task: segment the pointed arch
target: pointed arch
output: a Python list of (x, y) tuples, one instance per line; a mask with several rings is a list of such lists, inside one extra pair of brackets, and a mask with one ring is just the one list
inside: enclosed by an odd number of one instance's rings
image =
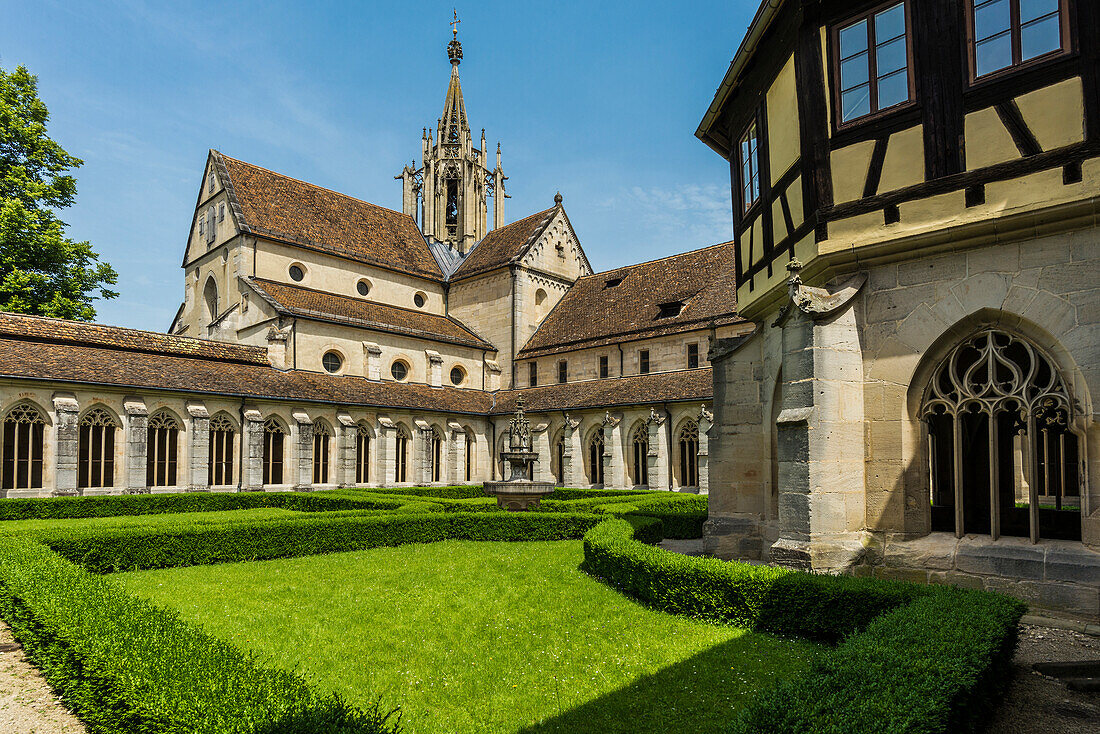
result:
[(0, 449), (0, 489), (11, 490), (41, 489), (43, 485), (43, 462), (46, 413), (30, 402), (24, 401), (13, 405), (5, 415), (2, 423), (3, 433)]
[(234, 483), (234, 448), (237, 431), (236, 423), (226, 411), (217, 412), (210, 420), (209, 427), (208, 482), (209, 486), (227, 486)]
[(469, 426), (464, 426), (463, 429), (465, 435), (464, 448), (464, 481), (471, 482), (476, 473), (477, 453), (477, 439), (475, 431)]
[(271, 415), (264, 420), (264, 431), (262, 484), (267, 485), (278, 485), (284, 483), (284, 470), (286, 437), (289, 433), (285, 423), (277, 416)]
[(214, 275), (210, 274), (206, 280), (203, 291), (204, 317), (207, 325), (211, 324), (218, 318), (219, 312), (219, 296), (217, 283)]
[(77, 487), (81, 489), (90, 488), (108, 488), (114, 486), (115, 462), (114, 460), (117, 432), (121, 424), (117, 416), (107, 407), (97, 403), (86, 410), (78, 419), (78, 458)]
[(177, 486), (178, 474), (179, 436), (183, 424), (169, 409), (160, 409), (150, 416), (147, 423), (147, 458), (146, 487), (168, 487)]
[(631, 433), (631, 465), (632, 473), (631, 477), (633, 485), (649, 487), (648, 457), (649, 451), (649, 437), (648, 424), (644, 421), (639, 421)]
[(313, 424), (312, 484), (329, 484), (330, 466), (330, 455), (332, 444), (333, 429), (329, 423), (323, 419), (317, 419)]
[(586, 446), (586, 462), (588, 471), (587, 475), (591, 486), (603, 486), (605, 480), (603, 458), (605, 451), (605, 436), (604, 429), (601, 425), (590, 432)]
[(371, 447), (373, 436), (373, 432), (366, 421), (358, 421), (355, 428), (355, 484), (369, 484), (371, 473), (370, 469)]
[(565, 482), (564, 471), (564, 462), (566, 443), (564, 427), (556, 432), (552, 445), (551, 470), (556, 482), (558, 486), (564, 486)]
[(691, 488), (698, 487), (698, 475), (699, 430), (698, 423), (693, 419), (685, 419), (680, 425), (676, 435), (678, 466), (678, 478), (680, 488)]
[(411, 432), (409, 428), (402, 423), (398, 423), (395, 433), (395, 446), (394, 483), (403, 483), (407, 482), (408, 470), (409, 449), (411, 441)]

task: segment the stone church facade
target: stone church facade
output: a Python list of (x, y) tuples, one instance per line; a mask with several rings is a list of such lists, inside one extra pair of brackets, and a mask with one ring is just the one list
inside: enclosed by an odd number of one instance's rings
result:
[(538, 453), (537, 477), (567, 486), (707, 491), (712, 382), (708, 351), (714, 339), (733, 337), (751, 327), (735, 313), (732, 242), (603, 273), (594, 273), (558, 195), (546, 209), (508, 224), (504, 218), (505, 181), (499, 144), (492, 163), (483, 130), (475, 148), (458, 74), (463, 52), (456, 36), (448, 48), (451, 72), (442, 116), (433, 130), (422, 133), (421, 162), (400, 172), (403, 212), (392, 211), (210, 150), (205, 163), (183, 260), (184, 300), (167, 334), (0, 313), (0, 497), (140, 492), (309, 490), (335, 487), (478, 483), (502, 475), (499, 457), (517, 396), (524, 395)]
[(1100, 16), (1096, 3), (994, 3), (975, 16), (974, 4), (943, 0), (828, 2), (788, 0), (763, 4), (696, 135), (731, 162), (739, 315), (755, 324), (751, 335), (718, 340), (712, 352), (715, 386), (707, 546), (718, 555), (769, 560), (810, 569), (973, 586), (1005, 591), (1051, 611), (1100, 618), (1100, 425), (1095, 401), (1100, 391)]

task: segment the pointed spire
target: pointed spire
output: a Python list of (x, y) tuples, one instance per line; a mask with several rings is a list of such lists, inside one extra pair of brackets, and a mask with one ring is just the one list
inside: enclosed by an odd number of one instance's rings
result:
[(452, 28), (453, 38), (448, 47), (448, 55), (451, 63), (455, 68), (461, 63), (462, 57), (462, 52), (461, 43), (457, 41), (457, 27), (460, 21), (457, 15), (457, 11), (455, 8), (454, 13), (454, 19), (450, 24)]
[(448, 46), (448, 53), (452, 66), (451, 76), (439, 129), (439, 144), (449, 143), (456, 144), (464, 141), (468, 132), (466, 113), (458, 71), (458, 66), (462, 57), (461, 45), (457, 40), (457, 26), (459, 22), (456, 12), (452, 27), (454, 38)]

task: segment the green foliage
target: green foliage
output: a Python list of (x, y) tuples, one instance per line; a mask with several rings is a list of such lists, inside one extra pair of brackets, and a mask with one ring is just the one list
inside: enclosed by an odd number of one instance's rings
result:
[(398, 731), (397, 716), (384, 714), (376, 707), (359, 710), (333, 695), (321, 695), (293, 673), (265, 667), (255, 657), (180, 620), (177, 615), (129, 595), (112, 581), (90, 574), (29, 539), (12, 537), (0, 545), (0, 614), (11, 626), (29, 658), (91, 731), (124, 734), (131, 732), (257, 733), (268, 732), (375, 734)]
[(100, 261), (88, 242), (76, 242), (64, 236), (64, 224), (53, 211), (73, 205), (76, 191), (75, 179), (66, 172), (81, 165), (83, 161), (70, 155), (46, 134), (48, 110), (37, 94), (37, 81), (23, 66), (9, 73), (0, 68), (0, 310), (82, 320), (93, 320), (96, 311), (91, 304), (95, 297), (112, 298), (118, 294), (106, 287), (117, 282), (117, 274), (109, 264)]
[[(600, 490), (596, 496), (583, 496), (572, 499), (543, 499), (538, 508), (539, 512), (590, 512), (620, 516), (631, 515), (654, 517), (662, 519), (664, 538), (702, 538), (703, 525), (708, 517), (708, 501), (706, 496), (665, 492), (644, 491), (625, 494), (609, 495)], [(569, 490), (570, 496), (574, 492), (587, 490)]]
[(840, 644), (805, 673), (762, 697), (742, 713), (731, 730), (739, 734), (842, 734), (859, 731), (914, 734), (975, 731), (988, 705), (1005, 682), (1015, 642), (1016, 626), (1026, 608), (1023, 603), (996, 594), (851, 577), (810, 574), (790, 570), (672, 554), (647, 545), (659, 520), (633, 517), (602, 523), (585, 535), (585, 568), (625, 593), (663, 611), (736, 624), (753, 629)]

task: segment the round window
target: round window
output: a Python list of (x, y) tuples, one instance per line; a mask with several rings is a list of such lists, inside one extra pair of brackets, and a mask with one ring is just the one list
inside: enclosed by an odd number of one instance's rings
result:
[(370, 287), (366, 280), (362, 280), (357, 283), (357, 292), (362, 296), (367, 296), (370, 291)]
[(416, 307), (421, 308), (425, 305), (426, 301), (424, 294), (420, 293), (416, 293), (414, 296), (414, 303)]
[(464, 382), (465, 376), (464, 370), (459, 366), (454, 366), (450, 372), (450, 379), (453, 385), (460, 385)]
[(391, 374), (396, 381), (404, 381), (408, 374), (408, 367), (404, 362), (396, 361), (391, 365)]
[(305, 275), (304, 270), (301, 266), (297, 265), (291, 265), (289, 269), (289, 274), (292, 280), (299, 282), (303, 280)]
[(335, 373), (339, 371), (342, 365), (342, 358), (336, 351), (329, 351), (324, 354), (322, 358), (322, 363), (325, 370), (331, 373)]

